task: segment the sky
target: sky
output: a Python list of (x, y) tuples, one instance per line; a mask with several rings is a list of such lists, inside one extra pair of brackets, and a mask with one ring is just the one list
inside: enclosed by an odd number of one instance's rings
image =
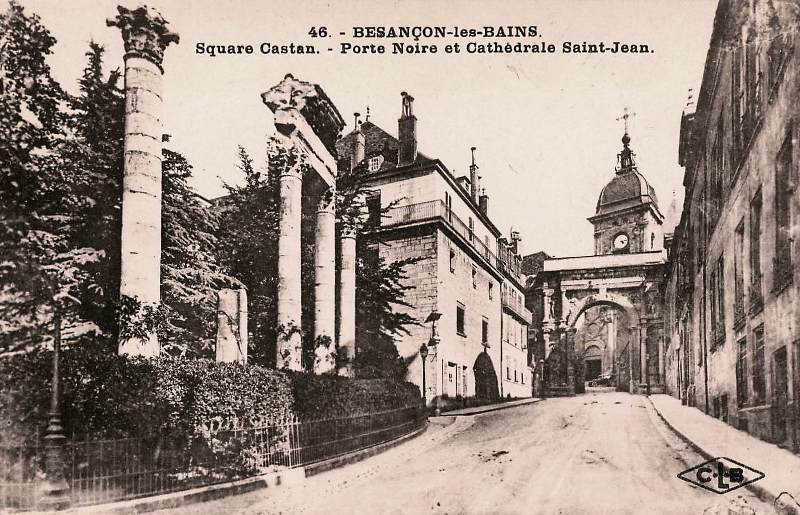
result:
[[(302, 80), (318, 83), (328, 94), (352, 129), (353, 112), (370, 109), (372, 121), (395, 135), (401, 107), (400, 91), (414, 95), (420, 152), (441, 159), (457, 175), (467, 174), (473, 145), (489, 199), (489, 215), (502, 232), (521, 231), (523, 254), (543, 250), (554, 256), (587, 255), (593, 253), (593, 231), (586, 218), (593, 215), (599, 192), (612, 177), (624, 127), (618, 119), (626, 106), (637, 115), (630, 119), (630, 133), (639, 168), (657, 191), (661, 211), (667, 213), (674, 191), (681, 205), (683, 169), (678, 164), (679, 123), (690, 89), (699, 90), (717, 0), (526, 0), (492, 1), (340, 0), (336, 3), (316, 0), (192, 0), (150, 0), (147, 4), (159, 10), (182, 40), (167, 49), (164, 61), (164, 132), (172, 134), (171, 147), (183, 153), (196, 168), (191, 184), (201, 194), (209, 198), (224, 194), (223, 182), (240, 183), (243, 175), (236, 167), (237, 145), (243, 145), (259, 163), (264, 161), (266, 136), (272, 127), (271, 114), (259, 96), (289, 73)], [(350, 37), (353, 27), (402, 25), (481, 27), (491, 25), (535, 25), (539, 35), (524, 43), (545, 43), (613, 41), (648, 44), (651, 54), (472, 54), (462, 53), (446, 55), (442, 48), (454, 39), (419, 41), (440, 46), (437, 54), (401, 55), (340, 55), (339, 44), (346, 42), (384, 43), (390, 49), (394, 40), (357, 40)], [(116, 4), (135, 7), (141, 2), (125, 0), (19, 0), (28, 11), (36, 13), (58, 41), (48, 61), (58, 82), (75, 93), (90, 39), (106, 46), (106, 68), (123, 67), (122, 39), (119, 30), (104, 23), (116, 14)], [(257, 52), (261, 42), (317, 44), (323, 51), (316, 55), (264, 55)], [(196, 44), (254, 44), (255, 54), (208, 57), (196, 53)], [(326, 26), (333, 36), (326, 41), (309, 36), (310, 28)]]

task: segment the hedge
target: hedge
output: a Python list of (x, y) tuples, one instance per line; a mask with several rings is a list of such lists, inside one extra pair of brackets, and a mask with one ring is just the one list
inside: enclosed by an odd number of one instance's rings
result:
[[(164, 434), (193, 435), (201, 424), (216, 416), (256, 421), (283, 417), (292, 413), (305, 420), (337, 417), (411, 406), (421, 406), (420, 392), (415, 385), (380, 379), (359, 379), (281, 371), (236, 363), (217, 364), (210, 360), (167, 357), (150, 360), (108, 354), (108, 343), (84, 341), (63, 351), (60, 368), (62, 389), (60, 410), (66, 435), (71, 439), (127, 438)], [(0, 434), (0, 446), (30, 444), (43, 435), (47, 424), (51, 388), (52, 352), (44, 350), (0, 358), (0, 420), (6, 423)]]

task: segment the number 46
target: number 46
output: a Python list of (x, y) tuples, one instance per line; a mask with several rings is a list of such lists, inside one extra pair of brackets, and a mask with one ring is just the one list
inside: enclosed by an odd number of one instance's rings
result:
[(307, 33), (312, 37), (327, 37), (328, 35), (327, 28), (323, 26), (318, 28), (316, 27), (311, 27), (310, 31)]

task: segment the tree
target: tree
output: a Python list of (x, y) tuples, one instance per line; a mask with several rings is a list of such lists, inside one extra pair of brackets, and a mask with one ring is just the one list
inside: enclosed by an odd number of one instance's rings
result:
[[(220, 231), (222, 259), (230, 274), (241, 280), (247, 286), (250, 297), (249, 313), (253, 331), (250, 354), (260, 363), (274, 367), (275, 342), (285, 328), (276, 328), (277, 268), (277, 242), (279, 227), (279, 196), (277, 171), (293, 163), (298, 157), (284, 147), (274, 138), (267, 143), (267, 162), (264, 170), (256, 168), (252, 159), (243, 148), (239, 148), (239, 169), (245, 174), (243, 186), (226, 185), (228, 193), (219, 206), (222, 216)], [(395, 311), (397, 305), (409, 306), (402, 300), (404, 292), (412, 287), (405, 284), (405, 267), (416, 260), (406, 260), (390, 263), (375, 256), (375, 246), (379, 244), (373, 232), (379, 219), (366, 217), (365, 190), (360, 174), (347, 170), (339, 170), (337, 181), (336, 215), (341, 227), (342, 222), (354, 225), (359, 233), (357, 240), (356, 291), (357, 358), (354, 364), (358, 375), (365, 377), (405, 377), (405, 364), (394, 346), (395, 337), (415, 322), (409, 315)], [(301, 276), (303, 303), (302, 326), (305, 367), (313, 368), (316, 347), (331, 342), (313, 341), (314, 243), (314, 214), (307, 209), (303, 219)]]
[[(255, 363), (274, 366), (275, 343), (279, 334), (276, 327), (277, 269), (277, 245), (279, 214), (278, 182), (276, 176), (255, 167), (252, 159), (243, 147), (238, 148), (238, 167), (244, 175), (244, 184), (240, 186), (225, 185), (229, 194), (217, 205), (220, 215), (218, 255), (229, 273), (243, 283), (248, 291), (249, 328), (254, 336), (249, 342), (249, 356)], [(281, 166), (286, 158), (277, 142), (270, 140), (268, 144), (268, 159), (276, 166)]]
[(60, 316), (74, 309), (79, 300), (75, 295), (76, 286), (84, 280), (83, 265), (98, 258), (95, 249), (73, 246), (72, 241), (77, 227), (74, 212), (88, 200), (73, 189), (74, 170), (62, 165), (57, 153), (67, 137), (64, 116), (60, 109), (66, 95), (53, 78), (45, 59), (56, 41), (35, 15), (27, 15), (21, 6), (12, 1), (7, 11), (0, 16), (0, 225), (0, 285), (0, 319), (7, 321), (3, 327), (0, 348), (9, 349), (41, 341), (41, 329), (56, 318), (55, 331), (61, 331)]
[(160, 341), (165, 351), (174, 354), (200, 356), (211, 356), (216, 328), (217, 293), (220, 289), (242, 287), (241, 283), (224, 273), (216, 258), (218, 215), (189, 186), (187, 180), (191, 177), (192, 167), (182, 155), (164, 148), (162, 166), (163, 177), (161, 290), (166, 322), (159, 330)]

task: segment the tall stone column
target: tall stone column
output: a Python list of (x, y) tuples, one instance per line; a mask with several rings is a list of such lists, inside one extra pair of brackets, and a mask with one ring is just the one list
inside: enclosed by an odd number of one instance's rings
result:
[(280, 208), (278, 247), (278, 282), (277, 305), (277, 322), (282, 331), (277, 340), (277, 356), (276, 363), (278, 368), (287, 368), (293, 370), (302, 370), (301, 305), (301, 220), (302, 198), (302, 170), (300, 165), (286, 166), (280, 173), (279, 182)]
[[(172, 42), (178, 43), (178, 35), (167, 30), (167, 23), (157, 11), (143, 7), (132, 10), (119, 6), (117, 18), (106, 21), (109, 26), (116, 26), (121, 30), (125, 49), (125, 123), (122, 210), (120, 295), (135, 298), (144, 306), (156, 307), (160, 302), (161, 206), (162, 122), (161, 122), (163, 59), (164, 50)], [(119, 340), (119, 354), (158, 356), (160, 348), (156, 333), (153, 329), (144, 339)]]
[(356, 272), (355, 268), (356, 262), (356, 232), (354, 228), (345, 225), (341, 230), (339, 243), (340, 247), (339, 303), (340, 307), (340, 317), (338, 345), (347, 363), (339, 369), (339, 375), (352, 375), (352, 361), (355, 356), (355, 294)]
[(314, 334), (315, 342), (319, 344), (322, 339), (327, 340), (328, 346), (320, 345), (316, 348), (315, 373), (327, 373), (335, 368), (336, 347), (335, 342), (335, 309), (336, 302), (335, 279), (336, 226), (335, 213), (335, 192), (333, 188), (328, 188), (320, 197), (317, 204), (315, 236), (315, 253), (314, 257), (315, 271), (315, 311)]

